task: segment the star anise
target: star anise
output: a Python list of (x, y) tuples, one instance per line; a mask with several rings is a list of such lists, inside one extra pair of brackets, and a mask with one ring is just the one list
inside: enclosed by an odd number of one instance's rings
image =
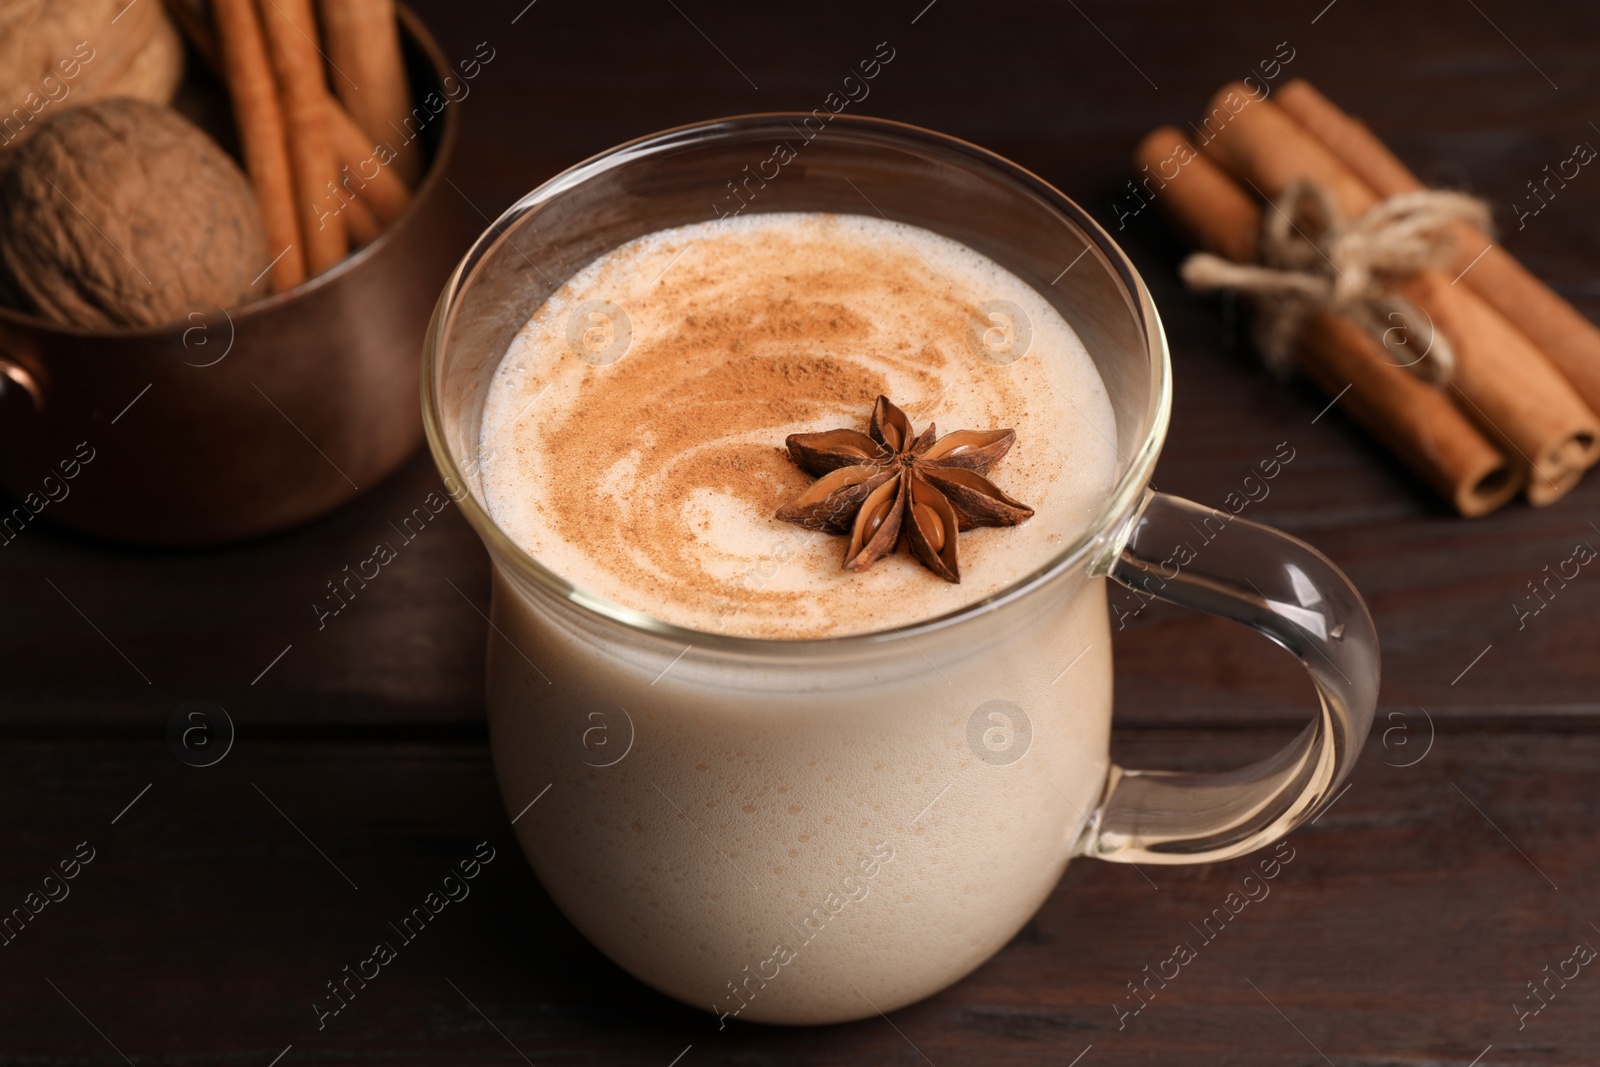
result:
[(806, 527), (851, 536), (842, 566), (849, 571), (864, 571), (903, 542), (921, 563), (949, 582), (960, 582), (957, 532), (978, 526), (1013, 526), (1033, 515), (1033, 510), (1008, 496), (984, 476), (1016, 441), (1013, 429), (982, 431), (960, 430), (938, 438), (933, 423), (917, 436), (904, 412), (885, 397), (878, 396), (867, 435), (851, 428), (788, 436), (786, 443), (791, 456), (800, 467), (820, 478), (806, 492), (776, 513), (777, 518)]

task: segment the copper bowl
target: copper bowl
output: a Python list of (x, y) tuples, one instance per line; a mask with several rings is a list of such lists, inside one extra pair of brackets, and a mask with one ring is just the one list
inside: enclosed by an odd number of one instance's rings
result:
[[(61, 327), (26, 313), (0, 308), (0, 485), (12, 499), (0, 517), (0, 542), (10, 542), (36, 515), (96, 535), (149, 545), (190, 546), (233, 541), (281, 529), (320, 516), (380, 482), (414, 452), (423, 438), (417, 389), (421, 344), (435, 298), (472, 235), (461, 196), (445, 180), (458, 137), (459, 106), (445, 105), (421, 130), (430, 165), (409, 209), (373, 243), (298, 287), (238, 309), (197, 309), (184, 321), (153, 328), (92, 331)], [(451, 69), (418, 18), (402, 9), (402, 33), (415, 99), (440, 88)]]

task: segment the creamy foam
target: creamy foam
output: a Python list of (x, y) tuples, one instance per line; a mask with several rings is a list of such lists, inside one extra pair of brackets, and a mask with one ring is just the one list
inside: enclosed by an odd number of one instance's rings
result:
[[(1044, 564), (1082, 534), (1114, 483), (1115, 424), (1106, 389), (1072, 328), (1035, 290), (988, 258), (930, 231), (873, 217), (793, 213), (753, 215), (661, 231), (621, 246), (579, 271), (539, 309), (510, 345), (491, 385), (482, 422), (483, 494), (495, 522), (541, 563), (579, 588), (682, 626), (748, 636), (801, 638), (882, 630), (941, 615), (993, 594)], [(1014, 428), (1018, 441), (989, 477), (1037, 513), (1020, 527), (970, 530), (960, 537), (962, 583), (946, 583), (901, 551), (857, 575), (840, 568), (847, 538), (799, 529), (772, 516), (814, 481), (788, 458), (785, 436), (846, 426), (863, 430), (880, 392), (902, 406), (919, 432), (931, 420), (940, 430)]]

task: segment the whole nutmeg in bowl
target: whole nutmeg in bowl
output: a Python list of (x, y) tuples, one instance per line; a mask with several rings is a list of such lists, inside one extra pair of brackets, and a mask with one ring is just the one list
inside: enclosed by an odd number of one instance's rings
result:
[[(91, 534), (150, 545), (211, 545), (259, 536), (320, 516), (385, 479), (415, 451), (423, 436), (417, 390), (420, 350), (438, 294), (478, 227), (447, 177), (459, 134), (459, 88), (493, 53), (450, 64), (417, 18), (402, 7), (393, 15), (398, 42), (331, 16), (384, 5), (378, 0), (172, 3), (173, 11), (228, 16), (186, 21), (196, 80), (212, 77), (234, 119), (217, 125), (217, 144), (172, 111), (126, 100), (89, 102), (83, 89), (90, 72), (114, 60), (108, 29), (93, 35), (94, 60), (57, 69), (72, 95), (29, 110), (19, 168), (0, 176), (0, 522), (0, 548), (34, 517)], [(327, 52), (368, 92), (381, 83), (355, 61), (387, 58), (401, 76), (396, 122), (368, 133), (330, 90), (313, 10), (329, 15)], [(37, 488), (62, 460), (95, 450), (91, 477), (41, 513)], [(6, 82), (7, 14), (30, 4), (52, 14), (100, 0), (0, 0), (0, 88)], [(324, 229), (338, 233), (339, 259), (284, 272)], [(415, 186), (402, 177), (396, 145), (416, 151), (423, 168)], [(118, 30), (161, 4), (117, 2)], [(268, 240), (263, 219), (280, 215), (288, 227)], [(251, 181), (220, 147), (236, 143)], [(353, 60), (334, 46), (340, 38), (363, 46)], [(183, 92), (208, 90), (191, 80)]]
[(183, 42), (161, 4), (131, 4), (124, 0), (0, 0), (0, 158), (26, 141), (49, 113), (114, 97), (132, 97), (163, 104), (171, 102), (185, 70)]
[(210, 138), (170, 108), (134, 99), (111, 99), (51, 115), (16, 153), (0, 184), (0, 293), (7, 303), (65, 325), (86, 328), (149, 326), (178, 320), (193, 306), (234, 307), (264, 294), (269, 256), (253, 192), (243, 172)]

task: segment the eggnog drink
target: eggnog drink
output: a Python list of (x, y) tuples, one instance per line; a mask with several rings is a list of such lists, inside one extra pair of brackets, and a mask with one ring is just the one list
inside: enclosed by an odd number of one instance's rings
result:
[[(875, 1014), (930, 994), (974, 968), (1012, 937), (1053, 887), (1106, 781), (1112, 673), (1103, 579), (1063, 574), (1051, 595), (1005, 600), (972, 619), (906, 636), (899, 631), (984, 601), (1040, 570), (1094, 524), (1116, 477), (1115, 422), (1105, 388), (1075, 332), (1036, 290), (986, 257), (930, 231), (867, 216), (765, 213), (662, 231), (620, 246), (573, 275), (513, 340), (494, 378), (481, 421), (482, 495), (495, 524), (534, 559), (589, 598), (687, 629), (678, 640), (628, 630), (497, 567), (489, 667), (491, 727), (502, 789), (522, 842), (553, 899), (592, 942), (643, 981), (727, 1019), (819, 1023)], [(817, 481), (784, 448), (788, 434), (866, 428), (878, 395), (901, 406), (916, 432), (1014, 429), (1016, 442), (986, 473), (993, 485), (1034, 512), (1021, 524), (960, 531), (960, 583), (941, 579), (901, 548), (859, 572), (841, 567), (850, 538), (781, 522), (774, 515)], [(722, 637), (761, 638), (732, 648)]]

